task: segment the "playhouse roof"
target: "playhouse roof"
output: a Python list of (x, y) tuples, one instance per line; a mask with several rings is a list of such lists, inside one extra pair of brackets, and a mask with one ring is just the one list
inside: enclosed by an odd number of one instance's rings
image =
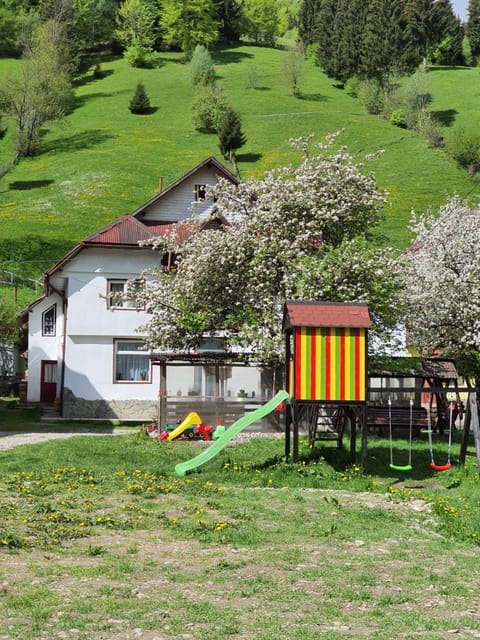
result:
[(367, 305), (358, 303), (309, 302), (299, 301), (287, 301), (285, 305), (284, 320), (284, 330), (292, 329), (295, 327), (326, 327), (349, 328), (370, 328), (371, 322)]

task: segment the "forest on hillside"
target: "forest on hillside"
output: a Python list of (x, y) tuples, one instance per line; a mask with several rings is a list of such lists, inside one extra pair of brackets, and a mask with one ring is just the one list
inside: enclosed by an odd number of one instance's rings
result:
[[(0, 86), (0, 134), (5, 133), (7, 125), (15, 127), (15, 144), (11, 162), (1, 169), (3, 174), (21, 158), (37, 153), (41, 128), (47, 122), (59, 119), (73, 108), (73, 81), (78, 74), (96, 63), (100, 51), (107, 49), (124, 57), (134, 67), (149, 67), (155, 63), (155, 53), (169, 49), (181, 51), (186, 62), (191, 59), (196, 47), (208, 47), (245, 40), (263, 46), (276, 46), (280, 37), (284, 37), (293, 51), (291, 74), (295, 76), (295, 54), (312, 59), (326, 74), (342, 83), (369, 82), (374, 101), (389, 94), (399, 76), (411, 74), (421, 64), (462, 65), (475, 63), (480, 50), (480, 0), (470, 0), (468, 21), (465, 25), (454, 15), (451, 0), (269, 0), (101, 0), (0, 0), (0, 56), (22, 58), (22, 73), (17, 78), (5, 78)], [(292, 85), (295, 92), (297, 82), (293, 76)]]

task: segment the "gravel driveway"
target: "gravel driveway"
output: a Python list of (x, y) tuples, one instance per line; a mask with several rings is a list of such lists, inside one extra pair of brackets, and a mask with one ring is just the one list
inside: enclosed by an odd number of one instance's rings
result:
[(90, 435), (94, 436), (105, 435), (123, 435), (135, 432), (131, 429), (117, 429), (113, 430), (109, 429), (102, 430), (98, 429), (93, 430), (83, 429), (73, 431), (65, 432), (26, 432), (16, 433), (0, 431), (0, 450), (7, 450), (22, 445), (27, 445), (38, 444), (53, 439), (63, 439), (83, 435)]

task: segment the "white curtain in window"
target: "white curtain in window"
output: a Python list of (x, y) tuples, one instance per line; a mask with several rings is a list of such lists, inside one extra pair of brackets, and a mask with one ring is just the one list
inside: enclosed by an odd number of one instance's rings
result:
[(141, 351), (144, 347), (143, 342), (125, 341), (117, 343), (116, 362), (116, 380), (134, 381), (138, 381), (143, 379), (147, 380), (149, 373), (149, 352)]

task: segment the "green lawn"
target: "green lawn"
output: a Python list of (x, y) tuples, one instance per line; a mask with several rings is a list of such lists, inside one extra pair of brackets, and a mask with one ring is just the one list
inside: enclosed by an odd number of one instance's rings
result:
[[(80, 436), (0, 452), (0, 629), (11, 640), (109, 637), (113, 640), (193, 637), (197, 640), (236, 638), (262, 640), (332, 639), (356, 637), (382, 639), (447, 638), (452, 632), (466, 639), (479, 631), (475, 604), (480, 584), (476, 564), (480, 532), (478, 473), (474, 457), (469, 456), (465, 468), (434, 474), (430, 468), (427, 443), (418, 439), (413, 447), (413, 472), (397, 477), (389, 468), (388, 440), (369, 439), (369, 475), (364, 476), (332, 443), (310, 449), (302, 438), (298, 465), (283, 462), (284, 443), (282, 438), (262, 438), (228, 447), (205, 466), (180, 479), (173, 474), (175, 464), (196, 454), (205, 442), (160, 442), (136, 433), (123, 436)], [(9, 425), (34, 428), (35, 414), (10, 414)], [(396, 460), (406, 455), (406, 444), (395, 440)], [(445, 439), (434, 442), (438, 459), (446, 452)], [(459, 436), (456, 432), (453, 453), (456, 461)], [(37, 431), (47, 427), (37, 423)]]
[[(0, 181), (0, 264), (19, 274), (37, 276), (83, 237), (141, 204), (157, 192), (160, 177), (166, 186), (210, 154), (219, 156), (216, 136), (202, 134), (194, 130), (191, 118), (191, 105), (194, 93), (187, 68), (174, 53), (163, 53), (156, 69), (132, 69), (121, 58), (102, 62), (104, 77), (97, 80), (87, 74), (76, 86), (77, 106), (62, 125), (49, 125), (42, 140), (42, 152), (36, 157), (24, 160)], [(375, 173), (380, 187), (388, 191), (390, 204), (385, 210), (386, 219), (381, 230), (386, 236), (380, 242), (403, 248), (411, 241), (407, 226), (411, 210), (437, 209), (449, 194), (475, 197), (478, 185), (441, 152), (429, 149), (425, 140), (364, 112), (359, 102), (337, 87), (316, 68), (308, 64), (300, 86), (302, 94), (300, 99), (293, 98), (282, 71), (282, 50), (241, 46), (213, 53), (219, 80), (242, 118), (248, 143), (239, 151), (238, 164), (242, 176), (260, 175), (268, 169), (299, 160), (287, 143), (290, 138), (314, 133), (318, 138), (329, 132), (343, 130), (341, 140), (356, 158), (383, 148), (384, 154), (365, 168)], [(449, 120), (470, 121), (474, 115), (475, 89), (478, 73), (475, 68), (432, 71), (431, 82), (434, 110), (457, 112)], [(138, 80), (144, 83), (155, 112), (145, 116), (132, 115), (127, 107)], [(253, 65), (259, 78), (255, 89), (246, 89), (245, 77)], [(6, 162), (10, 155), (10, 132), (0, 145), (0, 162)], [(18, 67), (18, 61), (3, 61), (0, 67), (2, 75), (11, 63)]]

